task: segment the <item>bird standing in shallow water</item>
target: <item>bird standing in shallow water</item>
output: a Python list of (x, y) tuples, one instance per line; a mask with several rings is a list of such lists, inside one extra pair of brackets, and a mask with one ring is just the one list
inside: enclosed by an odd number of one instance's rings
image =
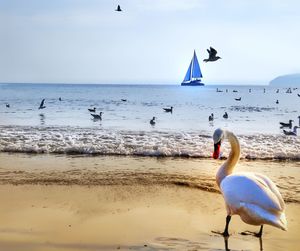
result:
[(96, 112), (96, 108), (95, 107), (93, 108), (88, 108), (88, 111), (91, 112), (95, 113)]
[(289, 122), (288, 123), (280, 122), (279, 122), (281, 126), (281, 128), (287, 127), (291, 129), (292, 128), (292, 124), (293, 120), (289, 120)]
[(224, 119), (228, 119), (228, 113), (226, 111), (223, 116)]
[(227, 213), (225, 229), (221, 234), (225, 237), (229, 236), (228, 228), (231, 216), (236, 214), (240, 216), (242, 220), (247, 224), (261, 226), (260, 231), (254, 235), (258, 237), (262, 237), (263, 225), (266, 224), (279, 228), (283, 230), (287, 230), (287, 223), (285, 215), (285, 204), (279, 191), (275, 184), (266, 176), (258, 173), (244, 172), (233, 173), (233, 169), (239, 160), (240, 156), (240, 145), (236, 136), (231, 132), (217, 128), (213, 134), (214, 148), (213, 158), (218, 160), (220, 153), (220, 149), (222, 142), (226, 139), (228, 139), (231, 146), (231, 151), (227, 160), (219, 169), (216, 175), (216, 181), (221, 191), (225, 201)]
[(293, 129), (293, 131), (289, 131), (283, 130), (283, 132), (285, 135), (292, 136), (297, 136), (297, 130), (299, 127), (298, 126), (294, 126)]
[(217, 56), (216, 57), (217, 52), (214, 48), (210, 47), (210, 49), (207, 49), (207, 50), (209, 54), (209, 58), (207, 59), (202, 60), (205, 62), (211, 62), (219, 60), (217, 59), (221, 59), (221, 57)]
[(93, 115), (93, 119), (96, 120), (102, 120), (102, 116), (103, 112), (100, 112), (98, 116), (98, 114), (91, 114), (92, 117)]
[(173, 111), (173, 107), (172, 106), (169, 108), (163, 108), (165, 112), (169, 112), (172, 113)]
[(212, 113), (209, 117), (209, 121), (213, 121), (214, 119), (214, 114)]
[(154, 117), (150, 120), (150, 124), (153, 126), (154, 126), (156, 122), (155, 121), (156, 117)]
[(116, 10), (115, 11), (121, 12), (122, 10), (120, 6), (121, 5), (118, 5)]

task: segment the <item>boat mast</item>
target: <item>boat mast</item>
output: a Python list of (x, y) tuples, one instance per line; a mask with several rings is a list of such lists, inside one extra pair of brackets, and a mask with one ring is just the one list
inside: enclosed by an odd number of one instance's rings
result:
[(192, 60), (191, 69), (190, 77), (190, 81), (192, 81), (193, 71), (194, 63), (195, 53), (195, 49), (194, 52)]

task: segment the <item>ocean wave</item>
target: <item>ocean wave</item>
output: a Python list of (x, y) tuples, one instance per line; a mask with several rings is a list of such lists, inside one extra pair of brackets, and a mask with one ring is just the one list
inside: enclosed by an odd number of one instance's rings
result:
[[(145, 156), (168, 157), (189, 157), (208, 158), (212, 156), (213, 144), (211, 136), (212, 132), (201, 131), (195, 132), (138, 131), (108, 130), (93, 128), (67, 127), (36, 127), (14, 126), (2, 126), (0, 129), (0, 152), (39, 153), (71, 154), (110, 155), (132, 155)], [(241, 159), (258, 159), (269, 160), (273, 159), (286, 160), (300, 160), (300, 138), (280, 135), (255, 134), (257, 135), (238, 135), (242, 149), (241, 154)], [(222, 149), (223, 151), (222, 156), (226, 158), (228, 156), (230, 149), (228, 142), (224, 142)]]

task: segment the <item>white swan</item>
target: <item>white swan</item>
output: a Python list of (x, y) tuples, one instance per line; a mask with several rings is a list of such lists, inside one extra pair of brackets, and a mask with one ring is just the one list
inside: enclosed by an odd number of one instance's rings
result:
[(214, 152), (213, 156), (216, 160), (219, 156), (221, 143), (225, 138), (229, 140), (231, 147), (231, 151), (227, 160), (219, 169), (216, 175), (216, 181), (221, 191), (225, 201), (227, 212), (225, 231), (221, 234), (226, 237), (229, 236), (228, 230), (228, 226), (232, 215), (236, 214), (240, 216), (243, 221), (248, 224), (261, 226), (260, 231), (254, 236), (261, 237), (264, 224), (272, 225), (283, 230), (287, 230), (287, 223), (284, 211), (285, 209), (285, 205), (281, 195), (277, 187), (269, 178), (262, 174), (242, 172), (232, 174), (234, 166), (237, 164), (240, 156), (240, 145), (236, 136), (231, 132), (220, 129), (216, 129), (213, 135), (214, 145)]

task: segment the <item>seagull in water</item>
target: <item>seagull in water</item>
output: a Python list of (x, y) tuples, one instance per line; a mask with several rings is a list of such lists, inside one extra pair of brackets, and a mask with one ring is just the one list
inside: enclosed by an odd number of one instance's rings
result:
[(235, 98), (236, 101), (241, 101), (241, 97), (239, 98)]
[(289, 123), (279, 122), (281, 126), (281, 128), (283, 128), (287, 127), (291, 129), (292, 128), (292, 124), (293, 120), (289, 120)]
[(173, 111), (173, 107), (172, 106), (169, 108), (163, 108), (165, 112), (169, 112), (172, 113)]
[(44, 105), (45, 99), (44, 98), (41, 102), (41, 103), (38, 109), (43, 109), (47, 107), (45, 106)]
[(6, 106), (6, 108), (10, 108), (10, 104), (7, 103)]
[(223, 116), (224, 119), (228, 119), (228, 113), (226, 111)]
[(296, 126), (294, 126), (293, 129), (293, 131), (289, 131), (283, 130), (283, 133), (286, 135), (293, 136), (297, 136), (297, 129), (300, 128), (300, 127)]
[(279, 100), (278, 101), (277, 99), (276, 104), (279, 104)]
[(214, 120), (214, 114), (212, 113), (209, 117), (210, 118), (207, 120), (212, 121)]
[(92, 115), (94, 119), (97, 120), (102, 120), (102, 116), (103, 112), (100, 112), (98, 116), (98, 114), (91, 114), (91, 117)]
[(221, 59), (221, 57), (217, 56), (216, 57), (217, 52), (218, 51), (213, 48), (211, 46), (209, 50), (208, 48), (207, 50), (209, 54), (209, 58), (207, 59), (202, 60), (205, 62), (209, 62), (216, 61), (219, 59)]
[(153, 126), (154, 126), (156, 122), (155, 121), (156, 117), (154, 117), (150, 120), (150, 124)]
[(116, 10), (115, 11), (121, 12), (122, 10), (120, 6), (121, 5), (118, 5)]
[(88, 109), (89, 112), (91, 112), (95, 113), (96, 112), (96, 108), (94, 107), (95, 108), (91, 109), (92, 108)]

